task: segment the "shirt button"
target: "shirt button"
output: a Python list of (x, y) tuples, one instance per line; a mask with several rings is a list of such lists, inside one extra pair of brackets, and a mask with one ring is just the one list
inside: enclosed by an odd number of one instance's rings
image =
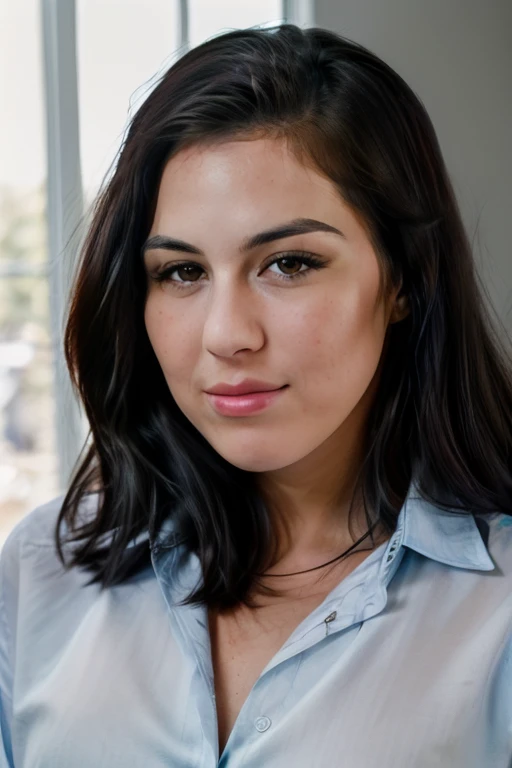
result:
[(269, 728), (271, 724), (271, 720), (268, 717), (264, 716), (262, 717), (258, 717), (255, 721), (255, 725), (256, 729), (260, 732), (264, 732), (265, 731)]

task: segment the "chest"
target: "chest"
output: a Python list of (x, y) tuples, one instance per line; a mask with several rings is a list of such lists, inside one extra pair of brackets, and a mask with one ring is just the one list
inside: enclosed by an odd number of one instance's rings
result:
[[(378, 609), (361, 625), (334, 632), (326, 642), (313, 638), (310, 645), (261, 681), (256, 702), (248, 693), (247, 719), (236, 722), (232, 744), (221, 764), (227, 768), (305, 768), (340, 765), (340, 755), (350, 768), (505, 768), (512, 756), (510, 638), (512, 607), (510, 580), (448, 568), (411, 552), (407, 567), (392, 580), (385, 610)], [(172, 611), (182, 615), (183, 638), (173, 628), (156, 582), (138, 583), (129, 600), (126, 585), (87, 599), (92, 587), (72, 595), (76, 613), (64, 612), (57, 599), (58, 581), (46, 594), (35, 580), (26, 580), (18, 611), (24, 616), (17, 633), (12, 728), (14, 764), (17, 768), (111, 768), (115, 765), (142, 765), (146, 768), (187, 765), (197, 768), (213, 768), (212, 748), (218, 735), (212, 730), (211, 699), (205, 681), (195, 673), (193, 647), (206, 647), (206, 628), (195, 613), (179, 606)], [(266, 639), (258, 628), (258, 640), (245, 649), (246, 664)], [(255, 724), (260, 717), (268, 717), (271, 725), (261, 733)], [(259, 664), (263, 667), (273, 649), (267, 646)], [(276, 641), (286, 643), (289, 625)], [(224, 741), (233, 726), (225, 720)], [(28, 625), (28, 617), (35, 614), (38, 624)], [(240, 681), (245, 671), (243, 664), (238, 669)], [(197, 627), (204, 631), (198, 643)]]
[[(219, 737), (219, 754), (221, 754), (232, 730), (242, 707), (254, 685), (267, 665), (282, 647), (293, 632), (324, 600), (334, 586), (331, 579), (324, 581), (322, 588), (316, 588), (312, 594), (300, 593), (289, 600), (283, 599), (257, 609), (248, 609), (244, 606), (225, 613), (209, 612), (209, 624)], [(344, 563), (343, 578), (367, 555), (362, 553), (353, 558), (350, 564)], [(340, 582), (340, 571), (332, 577), (335, 583)]]
[(209, 622), (217, 713), (219, 744), (219, 755), (222, 753), (241, 709), (251, 690), (261, 673), (300, 623), (317, 606), (310, 601), (293, 610), (287, 609), (279, 613), (275, 611), (250, 615), (239, 613), (224, 615), (210, 615)]

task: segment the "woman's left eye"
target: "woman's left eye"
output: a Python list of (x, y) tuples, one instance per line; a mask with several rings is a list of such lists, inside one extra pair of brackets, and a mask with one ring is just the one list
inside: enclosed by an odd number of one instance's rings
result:
[[(287, 255), (275, 260), (268, 265), (267, 269), (277, 264), (280, 270), (293, 269), (291, 274), (284, 272), (273, 273), (285, 279), (293, 279), (293, 278), (305, 275), (312, 269), (322, 267), (324, 263), (312, 255), (304, 256)], [(300, 271), (295, 269), (298, 264), (300, 267)], [(302, 267), (308, 267), (305, 269)]]

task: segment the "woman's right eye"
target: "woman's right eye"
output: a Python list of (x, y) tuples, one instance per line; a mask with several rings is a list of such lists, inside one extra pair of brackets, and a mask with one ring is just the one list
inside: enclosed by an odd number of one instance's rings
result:
[[(199, 265), (192, 263), (186, 263), (182, 264), (176, 264), (164, 269), (153, 277), (158, 282), (171, 282), (178, 287), (186, 286), (199, 280), (194, 279), (196, 273), (204, 271)], [(174, 276), (174, 272), (178, 275), (178, 279)]]

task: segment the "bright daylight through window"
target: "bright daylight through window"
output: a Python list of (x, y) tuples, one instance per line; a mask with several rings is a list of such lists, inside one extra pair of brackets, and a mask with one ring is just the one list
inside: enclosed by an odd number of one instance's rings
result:
[[(15, 523), (27, 512), (64, 491), (66, 477), (87, 432), (69, 434), (70, 408), (77, 409), (63, 383), (62, 326), (51, 313), (58, 300), (59, 270), (68, 269), (76, 253), (53, 236), (58, 221), (66, 221), (65, 199), (47, 193), (62, 186), (58, 161), (47, 148), (53, 146), (57, 154), (70, 147), (79, 147), (78, 174), (68, 198), (82, 201), (75, 225), (83, 226), (92, 203), (118, 152), (127, 122), (162, 72), (189, 46), (196, 46), (207, 38), (230, 28), (277, 24), (284, 19), (281, 0), (188, 0), (55, 0), (18, 0), (0, 5), (0, 99), (6, 119), (0, 120), (0, 547)], [(73, 96), (79, 108), (75, 126), (66, 111), (68, 104), (48, 77), (49, 61), (77, 72)], [(65, 29), (74, 16), (76, 46)], [(48, 134), (69, 123), (72, 127), (58, 136)]]

